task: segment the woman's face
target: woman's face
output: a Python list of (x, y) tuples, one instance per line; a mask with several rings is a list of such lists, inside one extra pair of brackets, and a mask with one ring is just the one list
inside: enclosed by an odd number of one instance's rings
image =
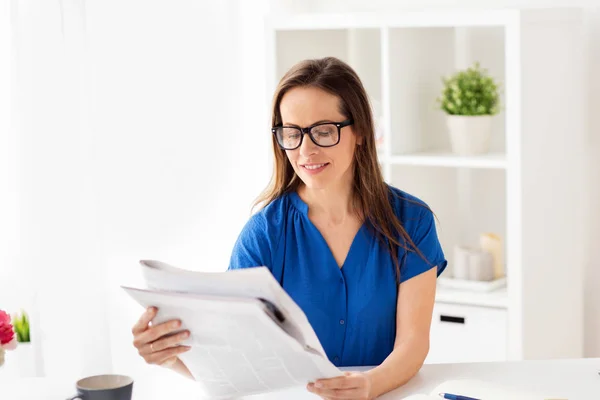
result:
[[(351, 126), (342, 127), (338, 144), (332, 147), (320, 147), (311, 140), (308, 134), (303, 135), (302, 143), (299, 148), (292, 150), (286, 150), (287, 157), (296, 173), (308, 188), (315, 189), (324, 189), (334, 184), (352, 181), (352, 163), (357, 139)], [(280, 103), (280, 110), (283, 126), (291, 126), (305, 128), (321, 122), (331, 122), (338, 123), (348, 119), (339, 111), (339, 99), (335, 96), (320, 89), (312, 87), (297, 87), (287, 92), (283, 97)]]

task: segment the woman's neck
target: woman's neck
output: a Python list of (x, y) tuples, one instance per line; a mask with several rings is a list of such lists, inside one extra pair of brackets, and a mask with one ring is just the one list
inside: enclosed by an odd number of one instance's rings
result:
[(332, 224), (337, 225), (346, 222), (348, 218), (356, 216), (356, 213), (352, 205), (352, 199), (353, 193), (351, 184), (335, 184), (323, 189), (313, 189), (309, 188), (304, 185), (300, 186), (298, 190), (299, 195), (308, 206), (310, 214), (319, 218), (324, 218)]

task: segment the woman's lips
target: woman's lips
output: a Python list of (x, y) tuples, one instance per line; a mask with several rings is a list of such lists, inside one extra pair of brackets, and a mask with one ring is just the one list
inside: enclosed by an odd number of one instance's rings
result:
[(330, 163), (312, 163), (310, 164), (305, 164), (301, 165), (301, 168), (307, 173), (311, 175), (314, 175), (319, 173), (323, 171), (329, 164)]

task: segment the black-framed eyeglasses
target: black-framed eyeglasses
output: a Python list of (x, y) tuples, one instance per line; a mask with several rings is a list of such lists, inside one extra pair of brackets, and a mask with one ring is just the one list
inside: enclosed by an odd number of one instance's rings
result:
[(349, 119), (341, 122), (323, 122), (304, 128), (285, 126), (277, 126), (272, 128), (272, 132), (275, 136), (278, 144), (283, 150), (293, 150), (300, 147), (303, 140), (304, 134), (308, 134), (313, 142), (318, 146), (323, 147), (331, 147), (336, 145), (340, 142), (341, 130), (342, 128), (353, 124), (353, 120)]

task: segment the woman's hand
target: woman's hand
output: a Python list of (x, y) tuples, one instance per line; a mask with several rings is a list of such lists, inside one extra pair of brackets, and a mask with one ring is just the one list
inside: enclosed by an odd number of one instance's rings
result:
[(327, 400), (341, 399), (356, 400), (372, 400), (372, 387), (371, 378), (366, 374), (358, 372), (346, 372), (344, 376), (327, 379), (317, 380), (316, 382), (308, 384), (307, 389), (311, 392), (318, 395)]
[(169, 368), (175, 366), (178, 360), (178, 355), (189, 350), (190, 346), (183, 346), (178, 344), (189, 337), (189, 331), (183, 331), (173, 335), (174, 331), (178, 330), (181, 325), (180, 321), (174, 320), (169, 321), (156, 325), (149, 325), (157, 312), (157, 308), (149, 307), (132, 328), (132, 333), (134, 337), (133, 345), (137, 348), (138, 352), (148, 364), (154, 364)]

